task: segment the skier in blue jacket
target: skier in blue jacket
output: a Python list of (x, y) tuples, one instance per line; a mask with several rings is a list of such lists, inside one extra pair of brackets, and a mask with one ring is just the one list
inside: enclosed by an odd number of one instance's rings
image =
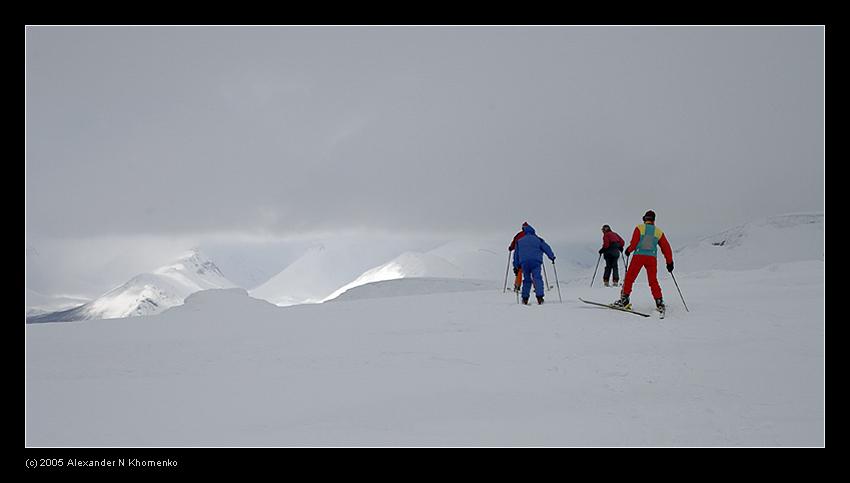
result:
[(536, 236), (534, 228), (529, 225), (522, 227), (525, 235), (517, 240), (513, 260), (513, 265), (515, 269), (521, 268), (523, 274), (522, 293), (522, 302), (527, 305), (530, 294), (530, 288), (533, 280), (538, 304), (543, 304), (544, 286), (541, 274), (541, 267), (543, 262), (542, 255), (545, 253), (551, 261), (555, 261), (555, 256), (550, 246), (541, 238)]

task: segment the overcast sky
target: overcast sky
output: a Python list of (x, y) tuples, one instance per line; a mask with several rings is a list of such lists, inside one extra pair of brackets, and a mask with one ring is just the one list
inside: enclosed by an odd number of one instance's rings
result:
[(557, 236), (597, 239), (599, 225), (609, 222), (627, 233), (647, 209), (654, 209), (671, 239), (714, 233), (732, 225), (778, 213), (824, 210), (824, 31), (819, 27), (27, 27), (26, 33), (26, 232), (29, 239), (175, 237), (225, 233), (285, 236), (352, 230), (461, 234), (512, 233), (524, 219)]

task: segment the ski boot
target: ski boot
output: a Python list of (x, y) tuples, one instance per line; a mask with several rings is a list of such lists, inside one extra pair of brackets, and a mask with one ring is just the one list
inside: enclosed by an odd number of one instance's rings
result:
[(543, 296), (536, 296), (538, 305), (542, 305), (544, 303), (544, 299)]
[(660, 313), (662, 317), (665, 315), (666, 311), (666, 307), (663, 301), (663, 298), (657, 298), (659, 299), (655, 299), (656, 304), (656, 308)]
[(619, 287), (619, 280), (613, 280), (612, 286), (615, 287)]
[(610, 287), (609, 281), (607, 280), (603, 280), (604, 286), (606, 287)]
[(632, 306), (630, 302), (629, 295), (621, 293), (621, 298), (613, 303), (611, 305), (617, 308), (625, 309), (627, 310), (631, 310)]
[(522, 304), (524, 305), (528, 305), (529, 303), (528, 304), (529, 299), (527, 298), (522, 298)]

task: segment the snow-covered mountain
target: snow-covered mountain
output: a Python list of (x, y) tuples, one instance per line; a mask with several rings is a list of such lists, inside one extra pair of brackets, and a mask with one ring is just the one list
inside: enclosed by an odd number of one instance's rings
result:
[(71, 309), (29, 317), (27, 321), (33, 323), (117, 318), (157, 314), (170, 307), (182, 304), (186, 297), (201, 290), (232, 288), (237, 287), (224, 276), (215, 264), (198, 250), (192, 250), (171, 263), (152, 272), (138, 275), (121, 285), (90, 302)]
[(406, 252), (388, 262), (368, 270), (352, 281), (339, 288), (329, 295), (325, 300), (332, 300), (352, 288), (376, 282), (406, 278), (436, 277), (441, 278), (463, 278), (463, 270), (459, 267), (440, 257), (431, 253)]
[(357, 255), (354, 251), (335, 247), (328, 248), (325, 244), (318, 244), (308, 249), (303, 255), (265, 283), (250, 291), (251, 296), (282, 306), (304, 303), (319, 303), (325, 295), (331, 292), (344, 281), (339, 273), (349, 271), (346, 267), (356, 260)]
[(739, 270), (759, 268), (778, 263), (824, 259), (824, 232), (825, 226), (823, 213), (807, 213), (803, 214), (788, 214), (773, 216), (731, 228), (675, 250), (674, 254), (677, 270), (684, 271), (728, 269)]
[(325, 240), (307, 249), (305, 253), (279, 273), (260, 286), (248, 292), (251, 296), (282, 306), (321, 302), (341, 286), (361, 275), (365, 271), (403, 252), (402, 243), (394, 239), (375, 237), (375, 239), (353, 239)]

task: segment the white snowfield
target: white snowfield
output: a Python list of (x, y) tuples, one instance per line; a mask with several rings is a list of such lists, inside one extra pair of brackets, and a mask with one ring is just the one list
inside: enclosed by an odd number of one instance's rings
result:
[[(412, 278), (379, 282), (353, 288), (330, 303), (279, 307), (251, 297), (241, 289), (202, 291), (187, 297), (185, 304), (151, 317), (26, 325), (26, 445), (31, 446), (824, 446), (824, 293), (823, 215), (818, 223), (806, 223), (812, 250), (795, 252), (805, 255), (742, 270), (688, 269), (691, 260), (684, 249), (676, 259), (676, 276), (691, 312), (686, 313), (672, 280), (661, 267), (667, 319), (647, 318), (579, 303), (578, 297), (609, 303), (617, 297), (618, 288), (588, 287), (591, 271), (581, 282), (561, 283), (562, 304), (555, 289), (546, 293), (546, 305), (523, 306), (497, 282)], [(648, 312), (655, 306), (642, 274), (631, 297), (636, 310)], [(802, 241), (782, 234), (800, 229), (800, 224), (773, 226), (771, 250), (796, 249), (781, 240)], [(739, 248), (748, 246), (748, 227), (738, 246), (708, 246), (726, 260), (738, 258)]]

